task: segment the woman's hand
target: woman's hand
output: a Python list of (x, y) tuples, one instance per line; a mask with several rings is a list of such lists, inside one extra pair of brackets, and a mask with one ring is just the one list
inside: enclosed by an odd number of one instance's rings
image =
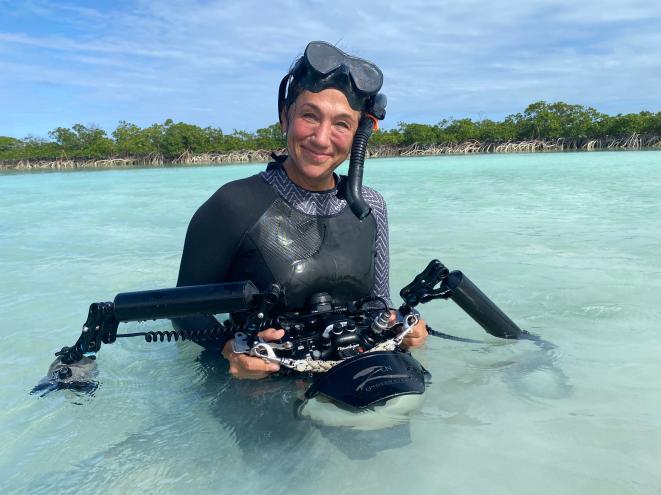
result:
[[(275, 372), (279, 371), (280, 365), (276, 363), (267, 362), (261, 358), (240, 353), (234, 353), (233, 348), (234, 339), (230, 339), (223, 347), (222, 354), (229, 362), (229, 372), (234, 378), (241, 379), (261, 379), (266, 377)], [(266, 342), (277, 340), (283, 337), (285, 332), (282, 329), (278, 330), (270, 328), (257, 333)]]
[(417, 348), (423, 346), (429, 334), (428, 333), (426, 327), (426, 323), (424, 319), (420, 319), (416, 325), (412, 327), (410, 332), (406, 334), (400, 346), (406, 349)]

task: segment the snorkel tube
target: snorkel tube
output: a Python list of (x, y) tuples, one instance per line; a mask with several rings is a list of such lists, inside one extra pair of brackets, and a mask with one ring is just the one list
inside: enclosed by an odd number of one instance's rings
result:
[(354, 138), (351, 151), (349, 168), (347, 181), (344, 192), (346, 201), (354, 214), (361, 220), (368, 216), (371, 209), (362, 196), (362, 184), (364, 163), (367, 152), (367, 145), (370, 137), (375, 129), (378, 129), (377, 120), (381, 120), (385, 117), (387, 100), (385, 94), (378, 94), (372, 99), (369, 111), (362, 117), (357, 131)]

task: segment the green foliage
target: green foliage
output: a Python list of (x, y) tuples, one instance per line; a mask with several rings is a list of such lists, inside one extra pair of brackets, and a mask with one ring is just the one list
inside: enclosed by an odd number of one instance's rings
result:
[[(50, 141), (30, 136), (22, 139), (0, 136), (0, 160), (77, 158), (138, 157), (156, 154), (172, 159), (186, 152), (195, 153), (282, 149), (287, 145), (278, 123), (259, 129), (254, 133), (238, 130), (226, 135), (218, 128), (197, 126), (168, 119), (162, 123), (143, 128), (122, 120), (109, 137), (104, 130), (94, 125), (75, 124), (70, 128), (59, 127), (48, 133)], [(624, 137), (634, 133), (661, 136), (661, 113), (644, 112), (611, 116), (599, 112), (593, 108), (559, 102), (551, 103), (540, 101), (530, 104), (523, 112), (508, 116), (500, 122), (487, 119), (474, 121), (470, 119), (445, 119), (434, 125), (400, 122), (397, 128), (376, 133), (372, 137), (372, 144), (395, 147), (422, 144), (458, 143), (472, 139), (484, 142), (499, 142), (528, 139), (589, 138)]]
[(479, 138), (479, 123), (474, 123), (471, 119), (465, 118), (466, 119), (453, 120), (455, 119), (441, 121), (436, 127), (440, 130), (440, 135), (445, 138), (440, 140), (447, 142), (459, 142)]
[(386, 131), (382, 130), (372, 135), (371, 141), (374, 145), (391, 146), (395, 147), (400, 146), (404, 143), (402, 131), (401, 133), (401, 127), (398, 129), (394, 129)]
[(644, 111), (637, 114), (619, 114), (615, 116), (605, 116), (599, 127), (600, 134), (611, 136), (618, 136), (629, 135), (634, 133), (645, 134), (652, 134), (657, 135), (661, 134), (661, 112), (653, 113)]
[(15, 138), (9, 137), (0, 136), (0, 153), (7, 152), (15, 149), (21, 147), (21, 141)]
[(115, 143), (107, 137), (106, 132), (98, 127), (93, 125), (88, 127), (81, 124), (74, 124), (71, 129), (59, 127), (49, 133), (49, 135), (55, 142), (63, 153), (68, 157), (89, 158), (102, 158), (110, 156), (114, 154)]
[[(154, 153), (158, 153), (159, 149), (151, 138), (149, 131), (152, 128), (144, 129), (140, 129), (137, 125), (121, 120), (116, 129), (112, 133), (115, 143), (117, 154), (124, 157), (135, 156), (135, 157), (144, 156)], [(160, 137), (157, 142), (160, 142)]]
[(250, 150), (255, 149), (253, 143), (251, 143), (251, 134), (245, 131), (241, 131), (235, 129), (232, 134), (224, 137), (223, 143), (224, 147), (223, 151)]
[(280, 127), (280, 124), (276, 123), (264, 128), (258, 129), (255, 133), (254, 138), (256, 149), (281, 149), (286, 147), (286, 139)]
[(74, 132), (71, 129), (59, 127), (54, 130), (49, 132), (49, 137), (57, 143), (60, 147), (65, 148), (71, 150), (77, 149), (79, 145), (77, 138)]
[(512, 119), (509, 117), (502, 122), (497, 122), (487, 119), (480, 121), (476, 123), (478, 132), (478, 140), (483, 141), (503, 142), (515, 139), (517, 132), (516, 125)]
[(511, 116), (517, 128), (517, 138), (522, 139), (546, 139), (594, 137), (598, 136), (597, 127), (599, 122), (607, 117), (590, 107), (584, 107), (580, 105), (572, 105), (561, 102), (549, 104), (543, 101), (539, 101), (528, 106), (523, 113)]
[(412, 123), (410, 124), (400, 122), (399, 126), (402, 137), (402, 144), (411, 144), (415, 143), (422, 144), (433, 144), (439, 142), (439, 136), (436, 127), (423, 124)]
[(209, 140), (207, 135), (203, 129), (197, 126), (181, 122), (174, 124), (167, 120), (164, 126), (164, 132), (161, 144), (161, 148), (163, 156), (174, 157), (179, 156), (186, 152), (199, 153), (208, 151), (209, 147)]
[(5, 143), (4, 147), (0, 148), (0, 159), (14, 160), (27, 159), (48, 159), (59, 156), (61, 152), (60, 146), (53, 142), (31, 136), (29, 136), (22, 140), (17, 140), (13, 138), (6, 137), (0, 138)]
[(209, 152), (218, 152), (223, 151), (223, 145), (224, 135), (221, 129), (217, 128), (207, 127), (204, 131), (209, 144)]

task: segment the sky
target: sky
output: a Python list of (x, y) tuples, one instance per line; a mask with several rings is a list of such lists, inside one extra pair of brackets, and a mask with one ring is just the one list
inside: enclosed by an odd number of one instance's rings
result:
[(401, 121), (434, 124), (445, 118), (500, 119), (540, 100), (588, 105), (608, 114), (661, 110), (661, 3), (653, 0), (470, 0), (440, 1), (274, 0), (268, 1), (128, 0), (100, 1), (0, 0), (0, 135), (47, 137), (48, 130), (75, 124), (96, 125), (111, 132), (122, 119), (144, 127), (169, 118), (201, 126), (221, 127), (226, 133), (236, 129), (251, 131), (277, 122), (277, 89), (280, 80), (310, 40), (327, 40), (350, 53), (376, 62), (385, 74), (383, 91), (388, 97), (388, 115), (382, 127), (393, 128)]

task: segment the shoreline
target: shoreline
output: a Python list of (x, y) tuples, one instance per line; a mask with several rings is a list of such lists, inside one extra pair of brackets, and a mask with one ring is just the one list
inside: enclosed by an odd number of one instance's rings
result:
[[(535, 140), (496, 142), (482, 142), (471, 140), (460, 143), (420, 144), (415, 143), (408, 146), (388, 146), (380, 145), (368, 147), (367, 158), (383, 158), (480, 154), (601, 151), (647, 150), (661, 150), (661, 136), (644, 136), (634, 134), (629, 137), (593, 139), (583, 138), (579, 139)], [(34, 159), (0, 160), (0, 171), (13, 170), (39, 170), (96, 169), (160, 167), (171, 165), (221, 165), (255, 163), (263, 163), (271, 160), (271, 151), (263, 150), (247, 150), (219, 153), (204, 153), (196, 154), (186, 152), (177, 157), (169, 158), (162, 155), (152, 155), (137, 157), (112, 157), (100, 159), (70, 158), (65, 156), (56, 160)], [(282, 149), (274, 152), (280, 154), (286, 151)]]

